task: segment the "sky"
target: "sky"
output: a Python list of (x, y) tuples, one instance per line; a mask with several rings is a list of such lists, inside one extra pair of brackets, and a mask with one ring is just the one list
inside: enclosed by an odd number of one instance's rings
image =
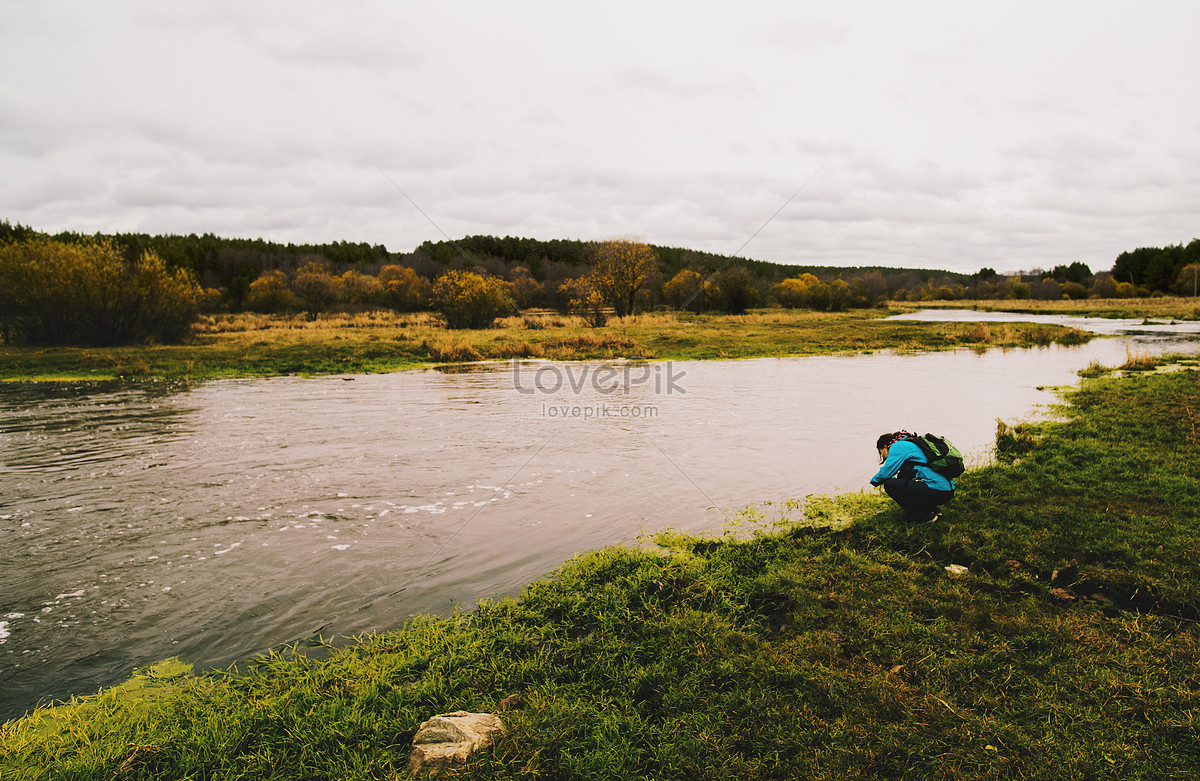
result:
[(1028, 270), (1078, 262), (1105, 271), (1125, 249), (1186, 243), (1200, 235), (1200, 4), (1193, 0), (945, 2), (650, 2), (347, 2), (0, 0), (0, 218), (48, 232), (202, 234), (302, 243), (367, 242), (405, 253), (425, 241), (481, 234), (587, 241), (629, 236), (656, 244), (800, 265)]

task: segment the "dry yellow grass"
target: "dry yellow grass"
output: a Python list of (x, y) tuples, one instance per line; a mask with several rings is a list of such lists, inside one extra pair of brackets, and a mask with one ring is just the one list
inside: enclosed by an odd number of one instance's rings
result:
[(1192, 320), (1200, 319), (1200, 299), (1167, 296), (1147, 298), (1063, 300), (973, 300), (951, 301), (897, 301), (888, 303), (889, 308), (905, 312), (923, 309), (970, 309), (984, 311), (1000, 311), (1045, 314), (1057, 314), (1129, 318), (1143, 318)]

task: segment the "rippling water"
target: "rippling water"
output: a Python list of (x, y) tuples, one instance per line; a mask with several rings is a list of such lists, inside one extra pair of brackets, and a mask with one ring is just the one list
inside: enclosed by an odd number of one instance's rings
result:
[[(427, 371), (345, 377), (207, 382), (193, 387), (136, 386), (85, 387), (0, 386), (0, 719), (16, 716), (42, 698), (87, 693), (125, 678), (133, 667), (176, 655), (205, 666), (223, 666), (280, 643), (389, 629), (416, 613), (468, 608), (484, 597), (511, 594), (574, 554), (668, 527), (715, 531), (744, 506), (862, 487), (875, 469), (875, 435), (899, 427), (945, 432), (977, 459), (986, 459), (998, 417), (1011, 421), (1054, 399), (1042, 386), (1072, 384), (1077, 370), (1094, 361), (1122, 363), (1129, 339), (1104, 339), (1080, 347), (656, 364), (503, 364), (454, 373)], [(1133, 336), (1138, 351), (1196, 351), (1190, 337)]]

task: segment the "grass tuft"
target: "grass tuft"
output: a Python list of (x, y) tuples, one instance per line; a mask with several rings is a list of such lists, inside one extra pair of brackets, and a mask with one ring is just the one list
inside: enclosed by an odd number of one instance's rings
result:
[(1129, 346), (1126, 346), (1126, 360), (1119, 368), (1125, 371), (1148, 371), (1153, 370), (1162, 364), (1162, 360), (1158, 357), (1152, 355), (1147, 352), (1140, 352), (1132, 351)]

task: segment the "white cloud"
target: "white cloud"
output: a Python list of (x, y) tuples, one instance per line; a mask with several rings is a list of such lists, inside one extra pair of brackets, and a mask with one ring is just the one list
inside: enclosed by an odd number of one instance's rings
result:
[(1172, 0), (1136, 8), (1122, 2), (1009, 3), (990, 7), (928, 0), (905, 4), (853, 1), (815, 11), (790, 2), (614, 4), (585, 8), (546, 2), (434, 4), (217, 2), (172, 4), (130, 1), (101, 4), (65, 1), (9, 5), (0, 40), (0, 167), (5, 171), (0, 217), (49, 230), (205, 232), (293, 241), (364, 240), (404, 251), (441, 233), (583, 238), (636, 234), (655, 242), (721, 253), (736, 251), (786, 203), (745, 249), (746, 256), (786, 262), (1004, 269), (1082, 260), (1101, 269), (1124, 249), (1190, 240), (1200, 211), (1200, 110), (1193, 98), (1200, 62), (1190, 53), (1200, 5)]

